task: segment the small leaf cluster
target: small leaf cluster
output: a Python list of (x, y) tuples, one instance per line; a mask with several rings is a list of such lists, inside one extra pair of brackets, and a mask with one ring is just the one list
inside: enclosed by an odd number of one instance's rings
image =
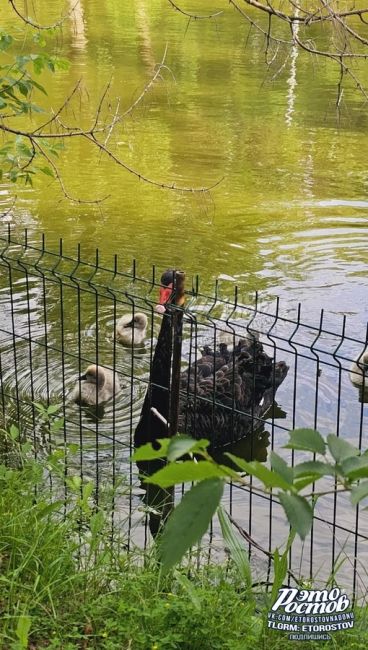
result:
[[(362, 452), (347, 441), (331, 433), (325, 440), (319, 432), (312, 429), (297, 429), (289, 433), (289, 441), (285, 448), (295, 451), (309, 452), (313, 454), (312, 459), (292, 465), (273, 450), (270, 455), (270, 468), (258, 461), (247, 461), (230, 453), (225, 454), (238, 471), (226, 465), (218, 463), (208, 453), (209, 441), (197, 440), (181, 435), (157, 441), (159, 448), (154, 449), (149, 443), (136, 450), (132, 460), (140, 461), (164, 458), (169, 462), (150, 477), (143, 477), (146, 483), (151, 483), (163, 488), (194, 481), (194, 486), (188, 491), (170, 516), (160, 538), (159, 549), (163, 570), (166, 571), (177, 563), (191, 546), (199, 541), (207, 529), (220, 504), (225, 482), (230, 481), (246, 485), (257, 492), (272, 493), (280, 503), (293, 534), (304, 540), (309, 533), (312, 525), (314, 508), (317, 500), (326, 494), (345, 492), (350, 494), (351, 505), (355, 506), (368, 495), (368, 471), (368, 451)], [(326, 477), (333, 481), (329, 490), (318, 492), (314, 484)], [(304, 493), (307, 487), (312, 485), (312, 492)], [(258, 481), (250, 483), (250, 476)]]
[[(34, 77), (39, 75), (46, 70), (53, 72), (57, 70), (64, 70), (68, 68), (68, 62), (41, 49), (46, 46), (46, 41), (43, 35), (35, 34), (34, 40), (39, 50), (37, 53), (30, 53), (18, 55), (12, 54), (11, 50), (15, 40), (12, 35), (4, 31), (0, 31), (0, 61), (5, 63), (0, 64), (0, 120), (7, 120), (7, 124), (13, 129), (14, 137), (0, 146), (0, 182), (3, 178), (15, 183), (20, 179), (27, 185), (32, 185), (32, 179), (37, 170), (49, 176), (54, 177), (54, 171), (47, 165), (37, 166), (36, 163), (39, 152), (32, 137), (32, 131), (28, 139), (17, 134), (14, 120), (23, 116), (32, 117), (33, 114), (44, 113), (43, 109), (38, 102), (33, 101), (34, 94), (38, 92), (47, 95), (46, 88)], [(43, 146), (51, 153), (56, 154), (53, 144), (43, 141)]]

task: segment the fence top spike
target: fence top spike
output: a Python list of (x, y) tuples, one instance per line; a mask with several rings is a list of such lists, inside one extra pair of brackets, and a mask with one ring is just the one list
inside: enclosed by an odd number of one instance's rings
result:
[(196, 274), (195, 279), (195, 290), (197, 296), (199, 292), (200, 279), (198, 274)]
[(174, 275), (175, 291), (175, 304), (179, 306), (183, 306), (185, 299), (185, 271), (176, 270)]

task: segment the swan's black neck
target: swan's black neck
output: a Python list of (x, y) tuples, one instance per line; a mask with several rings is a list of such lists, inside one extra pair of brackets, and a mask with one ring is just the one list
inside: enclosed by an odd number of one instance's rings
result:
[(149, 384), (142, 408), (139, 422), (135, 431), (134, 440), (135, 447), (169, 436), (169, 431), (167, 426), (155, 415), (151, 411), (152, 407), (156, 408), (167, 422), (170, 418), (170, 393), (171, 371), (171, 364), (173, 345), (172, 329), (174, 316), (174, 310), (168, 308), (163, 316), (158, 339), (152, 363)]

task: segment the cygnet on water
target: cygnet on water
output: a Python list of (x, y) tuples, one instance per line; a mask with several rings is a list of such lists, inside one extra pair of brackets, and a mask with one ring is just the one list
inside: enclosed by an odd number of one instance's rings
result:
[(148, 321), (147, 316), (143, 313), (135, 313), (134, 316), (131, 314), (127, 314), (122, 316), (117, 323), (116, 328), (116, 336), (118, 341), (126, 345), (138, 345), (142, 344), (146, 336), (146, 330)]
[(85, 374), (80, 376), (78, 382), (73, 389), (70, 395), (71, 400), (84, 405), (96, 405), (107, 401), (120, 391), (120, 384), (117, 374), (106, 368), (95, 365), (90, 365), (86, 370)]
[(368, 391), (368, 346), (363, 352), (358, 355), (351, 367), (350, 372), (350, 378), (351, 382), (355, 385), (363, 388)]

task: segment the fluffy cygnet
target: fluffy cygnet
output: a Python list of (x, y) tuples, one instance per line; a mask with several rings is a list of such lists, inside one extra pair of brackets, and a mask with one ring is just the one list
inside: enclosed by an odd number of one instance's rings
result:
[(148, 321), (147, 316), (143, 313), (136, 313), (134, 314), (127, 314), (122, 316), (117, 323), (116, 328), (116, 336), (118, 341), (126, 345), (138, 345), (142, 344), (146, 336), (146, 330)]
[(350, 372), (350, 379), (353, 384), (360, 387), (364, 385), (364, 389), (368, 391), (368, 346), (362, 353), (358, 355), (351, 367)]
[(108, 401), (113, 395), (118, 393), (120, 389), (120, 384), (117, 374), (108, 369), (95, 365), (90, 365), (86, 370), (85, 374), (80, 376), (78, 382), (73, 389), (70, 395), (71, 400), (86, 405), (96, 405)]

